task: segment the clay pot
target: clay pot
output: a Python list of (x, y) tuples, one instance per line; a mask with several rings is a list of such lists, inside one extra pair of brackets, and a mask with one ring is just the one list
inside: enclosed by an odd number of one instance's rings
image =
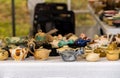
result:
[(89, 53), (86, 57), (86, 60), (90, 62), (95, 62), (99, 60), (100, 59), (99, 54), (95, 53), (91, 52), (93, 53)]
[(51, 51), (51, 50), (46, 49), (42, 48), (38, 49), (37, 48), (33, 54), (35, 59), (38, 60), (47, 60)]
[(10, 49), (11, 56), (14, 60), (19, 61), (24, 60), (26, 57), (28, 53), (28, 49), (26, 48), (22, 48), (18, 47), (14, 49)]
[(4, 60), (8, 59), (9, 53), (8, 55), (8, 51), (1, 49), (0, 50), (0, 60)]

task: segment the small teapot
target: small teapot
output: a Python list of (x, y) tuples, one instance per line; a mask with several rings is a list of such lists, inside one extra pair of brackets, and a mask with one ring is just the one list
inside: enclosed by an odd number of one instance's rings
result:
[(11, 56), (14, 60), (19, 61), (24, 60), (26, 57), (28, 53), (28, 49), (26, 48), (22, 48), (18, 47), (14, 49), (10, 49)]
[(84, 54), (82, 50), (80, 49), (73, 49), (67, 46), (64, 46), (64, 47), (57, 49), (57, 50), (61, 56), (63, 60), (64, 61), (69, 62), (76, 61), (77, 60), (77, 56), (80, 55)]
[(91, 52), (93, 53), (89, 53), (86, 57), (86, 60), (90, 62), (95, 62), (99, 60), (100, 58), (100, 54), (95, 53)]
[(34, 53), (32, 51), (31, 53), (33, 54), (35, 59), (38, 60), (44, 60), (48, 59), (50, 52), (52, 51), (50, 50), (42, 48), (38, 48), (40, 49), (36, 49)]
[(73, 50), (67, 50), (65, 51), (60, 53), (61, 56), (64, 61), (69, 62), (76, 61), (77, 59), (77, 53)]
[(8, 59), (9, 54), (7, 53), (9, 52), (0, 48), (0, 60), (4, 60)]
[(119, 59), (120, 50), (116, 49), (114, 50), (107, 50), (107, 55), (106, 56), (107, 60), (112, 61), (120, 60)]

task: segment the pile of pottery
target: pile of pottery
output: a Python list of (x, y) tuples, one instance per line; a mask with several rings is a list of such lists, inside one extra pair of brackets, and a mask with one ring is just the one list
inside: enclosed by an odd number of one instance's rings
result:
[(63, 36), (60, 34), (56, 36), (52, 36), (50, 33), (52, 32), (45, 33), (41, 31), (39, 31), (33, 38), (27, 37), (7, 37), (1, 40), (0, 41), (0, 60), (6, 60), (10, 57), (15, 60), (17, 61), (24, 60), (28, 57), (31, 56), (33, 56), (35, 60), (45, 60), (49, 59), (50, 53), (54, 52), (53, 51), (53, 49), (61, 56), (62, 60), (68, 62), (77, 61), (79, 57), (83, 57), (80, 59), (85, 59), (92, 62), (98, 61), (101, 59), (99, 58), (107, 57), (105, 58), (111, 61), (118, 60), (119, 58), (120, 51), (119, 47), (120, 41), (120, 34), (107, 36), (100, 36), (95, 35), (95, 38), (92, 40), (88, 38), (85, 34), (81, 33), (79, 37), (71, 33), (67, 34), (68, 35)]
[[(75, 57), (74, 60), (76, 60), (76, 55), (80, 55), (80, 51), (83, 50), (80, 48), (84, 48), (86, 46), (89, 41), (90, 43), (90, 39), (87, 38), (86, 35), (82, 33), (79, 38), (75, 35), (71, 33), (67, 34), (68, 35), (63, 36), (60, 34), (56, 36), (52, 36), (51, 33), (54, 33), (54, 31), (51, 31), (47, 33), (45, 33), (41, 31), (37, 32), (39, 33), (36, 33), (35, 37), (32, 38), (28, 37), (7, 37), (0, 41), (1, 50), (1, 54), (2, 53), (4, 54), (5, 51), (8, 52), (7, 57), (7, 59), (9, 55), (11, 57), (15, 60), (20, 61), (18, 60), (23, 60), (27, 57), (28, 57), (32, 55), (37, 60), (44, 60), (48, 59), (50, 53), (52, 53), (53, 49), (52, 51), (53, 47), (59, 55), (64, 58), (65, 53), (69, 54), (69, 52), (75, 52), (72, 55)], [(68, 46), (72, 48), (68, 51), (65, 50), (65, 51), (60, 52), (58, 49), (65, 47), (63, 46)], [(70, 61), (73, 61), (73, 59), (67, 59)], [(84, 54), (84, 51), (82, 51), (81, 54)], [(75, 49), (78, 48), (80, 49)], [(4, 47), (3, 45), (4, 43)]]
[(120, 12), (119, 14), (120, 8), (120, 0), (89, 0), (89, 4), (90, 3), (92, 8), (93, 8), (95, 13), (99, 16), (100, 20), (104, 21), (104, 22), (110, 26), (112, 26), (119, 27), (120, 25)]
[(120, 42), (118, 41), (120, 40), (119, 33), (118, 35), (114, 35), (114, 37), (112, 34), (110, 38), (107, 38), (107, 36), (96, 37), (93, 42), (90, 43), (86, 48), (86, 53), (85, 51), (86, 59), (86, 60), (91, 61), (96, 61), (100, 60), (100, 58), (106, 57), (107, 60), (111, 61), (115, 61), (120, 59), (120, 47), (119, 49), (120, 45), (119, 47)]

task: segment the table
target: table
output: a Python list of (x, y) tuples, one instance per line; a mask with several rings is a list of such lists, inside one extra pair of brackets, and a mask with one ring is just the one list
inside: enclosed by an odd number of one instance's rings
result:
[(90, 5), (91, 4), (88, 4), (88, 8), (90, 12), (95, 19), (96, 21), (100, 26), (103, 30), (105, 34), (109, 35), (110, 34), (116, 34), (120, 33), (120, 28), (118, 28), (114, 26), (110, 26), (106, 24), (99, 19), (98, 15), (96, 15), (93, 9)]
[(107, 61), (106, 58), (100, 58), (102, 59), (98, 62), (88, 62), (83, 59), (78, 59), (78, 61), (72, 62), (65, 62), (59, 57), (50, 57), (48, 60), (44, 61), (35, 61), (33, 57), (29, 57), (31, 58), (28, 58), (24, 61), (20, 61), (18, 62), (10, 59), (5, 61), (0, 61), (0, 78), (120, 78), (120, 60), (116, 61)]

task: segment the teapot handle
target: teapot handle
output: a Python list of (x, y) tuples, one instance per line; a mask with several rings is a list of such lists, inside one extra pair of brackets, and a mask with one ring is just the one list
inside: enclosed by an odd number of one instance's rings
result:
[(28, 51), (32, 54), (34, 55), (34, 51), (33, 53), (30, 49)]

